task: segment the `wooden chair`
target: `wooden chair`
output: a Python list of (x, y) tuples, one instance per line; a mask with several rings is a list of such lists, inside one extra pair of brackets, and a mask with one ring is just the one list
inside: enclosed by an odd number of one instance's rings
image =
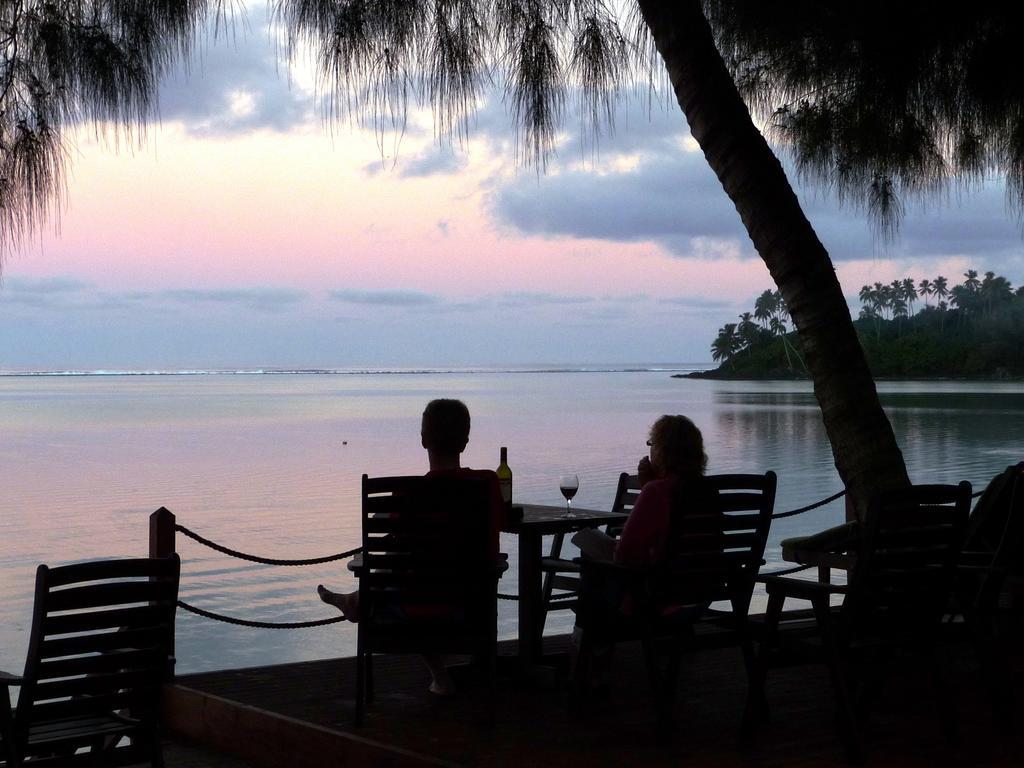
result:
[[(777, 481), (774, 471), (759, 475), (707, 475), (693, 494), (677, 498), (662, 564), (645, 571), (582, 558), (582, 591), (576, 618), (579, 635), (578, 660), (574, 682), (577, 688), (589, 677), (588, 663), (595, 647), (625, 641), (642, 642), (651, 689), (654, 694), (659, 728), (663, 733), (668, 729), (682, 651), (740, 646), (751, 681), (755, 674), (755, 657), (747, 616), (755, 580), (762, 560), (771, 521)], [(668, 638), (665, 665), (659, 666), (655, 645), (661, 639)], [(729, 609), (712, 615), (710, 605), (725, 602)], [(674, 612), (666, 612), (666, 606), (674, 606)], [(710, 619), (714, 626), (701, 626)]]
[[(865, 520), (848, 553), (849, 582), (845, 585), (780, 576), (763, 577), (769, 598), (759, 659), (754, 700), (764, 702), (764, 678), (768, 667), (823, 662), (829, 669), (836, 698), (841, 733), (851, 758), (862, 758), (859, 725), (871, 700), (879, 692), (889, 658), (896, 650), (907, 649), (920, 658), (933, 658), (943, 615), (948, 605), (954, 583), (956, 559), (961, 549), (972, 494), (969, 482), (957, 485), (921, 485), (878, 495), (870, 504)], [(811, 602), (815, 631), (811, 638), (801, 633), (779, 633), (784, 604), (789, 597)], [(843, 597), (841, 606), (831, 607), (831, 598), (837, 595)], [(938, 685), (942, 678), (936, 663), (934, 679)], [(855, 662), (861, 662), (856, 677), (850, 673)], [(855, 679), (858, 691), (850, 691)]]
[(947, 634), (953, 639), (962, 639), (964, 629), (968, 630), (969, 639), (975, 646), (981, 667), (992, 695), (994, 712), (998, 718), (1008, 723), (1013, 711), (1013, 697), (1009, 656), (1004, 626), (1009, 618), (1004, 606), (1010, 596), (1005, 594), (1008, 581), (1022, 566), (1024, 559), (1024, 462), (1010, 466), (991, 480), (972, 511), (968, 523), (964, 546), (957, 563), (957, 576), (953, 602), (946, 617)]
[(497, 604), (497, 580), (501, 569), (493, 551), (492, 508), (497, 479), (492, 473), (473, 476), (362, 477), (362, 567), (358, 570), (360, 610), (357, 644), (356, 725), (362, 723), (365, 706), (374, 700), (373, 655), (379, 653), (472, 654), (484, 669), (491, 702), (495, 685)]
[(154, 766), (163, 766), (159, 725), (160, 686), (173, 674), (174, 619), (179, 581), (179, 560), (175, 554), (169, 558), (104, 560), (52, 568), (41, 564), (37, 570), (34, 611), (25, 671), (20, 677), (0, 672), (0, 685), (21, 687), (17, 705), (12, 714), (9, 695), (0, 704), (5, 766), (20, 766), (26, 760), (31, 766), (118, 765), (147, 761)]
[[(561, 556), (564, 539), (564, 533), (558, 533), (553, 536), (549, 555), (541, 560), (541, 570), (543, 574), (542, 595), (543, 614), (541, 621), (541, 632), (548, 612), (554, 610), (575, 609), (579, 597), (580, 565), (574, 560), (566, 559)], [(641, 486), (637, 475), (620, 473), (611, 511), (626, 514), (630, 513), (641, 490)], [(610, 525), (606, 527), (606, 534), (617, 538), (621, 533), (623, 525)]]

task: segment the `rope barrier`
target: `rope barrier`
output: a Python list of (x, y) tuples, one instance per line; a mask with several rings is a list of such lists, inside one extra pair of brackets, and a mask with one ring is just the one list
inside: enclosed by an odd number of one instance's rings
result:
[[(207, 539), (184, 526), (176, 523), (175, 530), (211, 549), (236, 558), (261, 564), (279, 566), (303, 566), (327, 563), (346, 559), (362, 552), (362, 546), (340, 553), (316, 558), (298, 559), (284, 559), (263, 557), (237, 551)], [(328, 625), (345, 621), (344, 615), (326, 619), (298, 622), (267, 622), (241, 619), (220, 614), (196, 607), (180, 600), (176, 603), (180, 608), (198, 616), (230, 624), (255, 628), (282, 629), (308, 628)], [(845, 489), (824, 499), (803, 507), (771, 515), (772, 519), (781, 519), (793, 516), (821, 507), (846, 495)], [(800, 565), (795, 567), (775, 571), (762, 575), (777, 576), (785, 576), (805, 569), (809, 566)], [(518, 595), (498, 593), (497, 598), (501, 600), (516, 601), (520, 599)], [(973, 499), (983, 495), (984, 489), (971, 494)]]
[(772, 519), (781, 519), (797, 515), (825, 505), (846, 495), (847, 491), (844, 489), (831, 496), (809, 505), (796, 509), (784, 512), (771, 514)]
[(301, 622), (266, 622), (241, 619), (224, 615), (201, 609), (179, 600), (177, 606), (196, 615), (206, 618), (230, 624), (255, 628), (276, 629), (286, 629), (307, 628), (327, 625), (344, 621), (345, 617), (341, 615), (332, 618)]
[[(846, 495), (847, 491), (844, 489), (831, 496), (809, 505), (796, 509), (784, 512), (772, 514), (772, 519), (781, 519), (793, 516), (815, 509), (838, 499)], [(984, 489), (971, 493), (971, 498), (978, 498), (984, 493)]]
[(214, 550), (239, 559), (262, 564), (278, 566), (306, 566), (332, 562), (349, 558), (362, 551), (362, 546), (340, 553), (321, 557), (304, 559), (282, 559), (262, 557), (241, 552), (216, 543), (179, 524), (175, 524), (175, 530), (203, 545)]

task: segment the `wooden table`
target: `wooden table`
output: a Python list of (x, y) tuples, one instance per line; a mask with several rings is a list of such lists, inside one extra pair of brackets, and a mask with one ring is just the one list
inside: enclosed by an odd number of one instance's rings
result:
[(524, 510), (521, 519), (508, 523), (503, 530), (518, 536), (518, 615), (519, 657), (521, 665), (526, 668), (532, 667), (541, 656), (543, 599), (541, 562), (543, 555), (543, 536), (571, 532), (584, 528), (601, 526), (610, 523), (623, 523), (629, 515), (624, 514), (573, 507), (573, 517), (565, 517), (565, 506), (552, 506), (527, 504), (513, 506)]

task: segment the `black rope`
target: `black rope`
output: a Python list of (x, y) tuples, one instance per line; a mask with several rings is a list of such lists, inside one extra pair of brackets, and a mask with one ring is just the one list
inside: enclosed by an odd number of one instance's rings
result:
[(505, 594), (501, 593), (497, 593), (497, 598), (501, 600), (517, 601), (520, 599), (518, 595)]
[(306, 566), (332, 562), (349, 558), (362, 551), (362, 546), (340, 553), (316, 558), (302, 559), (281, 559), (261, 557), (234, 550), (209, 540), (181, 525), (176, 523), (175, 530), (205, 546), (222, 553), (239, 559), (262, 564), (278, 566)]
[(844, 489), (831, 496), (809, 505), (796, 509), (785, 512), (777, 513), (772, 514), (772, 519), (781, 519), (797, 515), (825, 505), (844, 496), (848, 492)]
[[(784, 512), (772, 514), (772, 519), (781, 519), (797, 515), (825, 505), (842, 497), (848, 492), (844, 489), (831, 496), (809, 505), (796, 509)], [(971, 494), (971, 498), (976, 498), (980, 496), (984, 493), (984, 489)]]
[(230, 624), (256, 628), (277, 629), (286, 629), (307, 628), (327, 625), (344, 621), (345, 617), (341, 615), (332, 618), (302, 622), (265, 622), (242, 619), (231, 617), (201, 609), (179, 600), (177, 606), (198, 616)]

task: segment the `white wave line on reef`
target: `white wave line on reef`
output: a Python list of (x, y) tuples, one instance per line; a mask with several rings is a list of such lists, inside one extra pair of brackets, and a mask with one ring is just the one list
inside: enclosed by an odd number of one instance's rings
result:
[(549, 373), (668, 373), (698, 371), (710, 368), (712, 364), (700, 363), (682, 363), (678, 364), (632, 365), (613, 365), (502, 367), (491, 367), (377, 368), (286, 368), (135, 370), (85, 369), (77, 370), (0, 370), (0, 377), (95, 377), (118, 376), (246, 376), (269, 375), (326, 375), (349, 376), (384, 375), (536, 374)]

